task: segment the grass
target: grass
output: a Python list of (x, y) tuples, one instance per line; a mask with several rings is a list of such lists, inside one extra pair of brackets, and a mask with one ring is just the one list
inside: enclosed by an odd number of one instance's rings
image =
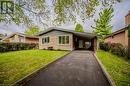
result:
[(96, 53), (98, 57), (103, 64), (107, 70), (109, 74), (110, 74), (114, 81), (117, 86), (130, 86), (130, 60), (123, 59), (123, 57), (119, 57), (110, 53), (111, 52), (107, 52), (100, 50), (98, 51), (96, 52), (98, 53)]
[(17, 51), (5, 53), (0, 54), (0, 86), (1, 84), (6, 85), (8, 85), (15, 82), (20, 79), (27, 75), (28, 74), (33, 72), (34, 71), (43, 67), (57, 59), (68, 53), (67, 51), (56, 51), (40, 50), (26, 50), (22, 51)]

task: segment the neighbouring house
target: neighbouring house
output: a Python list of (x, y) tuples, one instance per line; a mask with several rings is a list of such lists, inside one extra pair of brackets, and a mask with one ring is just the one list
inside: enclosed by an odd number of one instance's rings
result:
[(2, 40), (5, 36), (5, 35), (0, 33), (0, 43)]
[(35, 36), (32, 36), (20, 33), (14, 33), (10, 35), (2, 39), (4, 40), (1, 41), (5, 42), (9, 42), (7, 43), (11, 42), (15, 42), (28, 43), (38, 43), (39, 42), (39, 38)]
[(118, 43), (122, 44), (122, 45), (127, 47), (128, 45), (128, 27), (126, 27), (124, 28), (112, 33), (112, 34), (106, 37), (105, 42), (110, 43)]
[(106, 37), (105, 42), (114, 43), (119, 43), (127, 47), (128, 47), (129, 43), (128, 45), (128, 27), (130, 24), (130, 11), (125, 17), (125, 21), (126, 27), (124, 27), (124, 28), (114, 32), (110, 35)]
[(39, 38), (39, 48), (42, 49), (47, 49), (62, 50), (68, 50), (83, 49), (87, 49), (95, 51), (97, 48), (97, 39), (96, 35), (94, 35), (91, 33), (81, 32), (77, 32), (73, 30), (61, 29), (63, 28), (60, 28), (52, 27), (38, 34)]

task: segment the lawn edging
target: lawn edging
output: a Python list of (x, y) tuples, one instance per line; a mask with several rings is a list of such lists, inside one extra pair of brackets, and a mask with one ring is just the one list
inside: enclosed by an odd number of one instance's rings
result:
[(94, 53), (94, 55), (100, 66), (105, 76), (108, 80), (111, 86), (116, 86), (115, 82), (114, 81), (111, 77), (109, 73), (107, 71), (103, 64), (101, 62), (96, 55), (96, 53)]
[(48, 67), (54, 63), (58, 61), (64, 57), (70, 54), (72, 51), (70, 51), (70, 52), (57, 59), (54, 61), (49, 63), (43, 67), (40, 68), (30, 73), (17, 81), (11, 84), (11, 86), (20, 86), (24, 84), (26, 82), (30, 80), (31, 80), (31, 78), (35, 77), (37, 74), (38, 73), (42, 70), (46, 70), (47, 68)]

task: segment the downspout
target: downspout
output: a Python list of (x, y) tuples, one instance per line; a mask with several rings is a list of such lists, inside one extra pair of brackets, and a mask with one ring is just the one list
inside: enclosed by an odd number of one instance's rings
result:
[(26, 42), (26, 38), (24, 34), (24, 43), (26, 43), (25, 40)]
[(128, 57), (130, 60), (130, 24), (128, 27)]

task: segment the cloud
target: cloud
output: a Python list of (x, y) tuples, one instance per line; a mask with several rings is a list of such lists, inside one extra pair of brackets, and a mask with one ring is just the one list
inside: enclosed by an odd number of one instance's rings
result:
[(26, 29), (27, 28), (23, 25), (18, 25), (20, 26), (13, 24), (8, 24), (0, 23), (0, 33), (6, 34), (4, 33), (10, 34), (16, 32), (18, 32), (23, 33)]

